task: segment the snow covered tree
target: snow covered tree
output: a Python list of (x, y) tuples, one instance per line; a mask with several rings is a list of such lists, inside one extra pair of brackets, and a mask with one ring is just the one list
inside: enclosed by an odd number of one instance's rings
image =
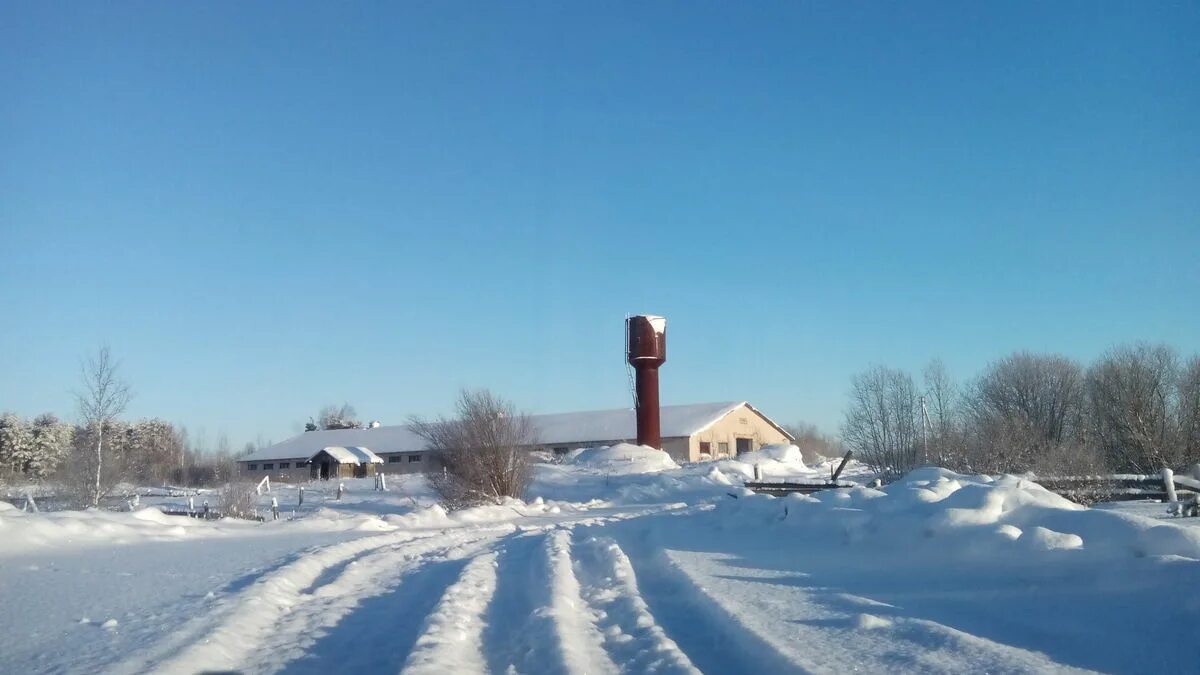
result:
[(32, 441), (29, 428), (25, 421), (15, 414), (5, 413), (0, 418), (0, 460), (4, 473), (15, 478), (23, 478), (26, 466), (31, 458), (32, 446)]
[(127, 452), (127, 464), (132, 476), (140, 481), (160, 484), (168, 480), (172, 473), (172, 469), (179, 464), (183, 449), (183, 439), (172, 424), (161, 419), (150, 419), (137, 422), (130, 430)]
[(360, 424), (354, 407), (344, 402), (341, 406), (327, 405), (322, 408), (317, 417), (317, 424), (322, 429), (326, 430), (358, 428)]
[(44, 480), (56, 471), (65, 458), (71, 445), (74, 429), (69, 425), (61, 422), (54, 414), (46, 413), (35, 418), (31, 426), (31, 440), (32, 450), (31, 457), (25, 468), (27, 477), (37, 480)]

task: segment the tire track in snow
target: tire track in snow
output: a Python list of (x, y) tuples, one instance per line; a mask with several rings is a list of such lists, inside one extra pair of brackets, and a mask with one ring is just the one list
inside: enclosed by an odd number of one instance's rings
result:
[[(545, 639), (536, 632), (536, 625), (548, 622), (538, 614), (549, 605), (550, 597), (547, 582), (549, 577), (543, 549), (546, 538), (545, 533), (521, 533), (506, 539), (503, 546), (499, 548), (497, 560), (497, 588), (487, 608), (483, 638), (483, 648), (487, 658), (488, 670), (492, 673), (521, 672), (535, 650), (543, 646)], [(542, 663), (541, 673), (562, 672), (566, 669), (559, 660), (552, 660)], [(558, 665), (557, 671), (549, 668), (550, 664)]]
[[(1080, 672), (1074, 668), (1053, 662), (1045, 655), (974, 636), (934, 622), (898, 615), (882, 618), (869, 614), (831, 610), (824, 598), (833, 592), (784, 571), (731, 565), (730, 557), (692, 551), (654, 550), (645, 545), (635, 561), (640, 578), (651, 577), (655, 596), (651, 604), (657, 616), (673, 616), (672, 632), (685, 652), (706, 672), (765, 671), (835, 673), (853, 669), (869, 672), (924, 672), (937, 673), (990, 672), (1003, 673)], [(863, 602), (864, 610), (880, 604)]]
[(418, 675), (440, 675), (444, 673), (469, 673), (485, 671), (483, 648), (484, 616), (488, 604), (495, 592), (497, 577), (495, 552), (489, 552), (472, 558), (462, 570), (458, 579), (446, 589), (436, 608), (427, 616), (422, 632), (408, 656), (403, 671)]
[[(606, 673), (618, 673), (619, 669), (603, 648), (603, 638), (581, 595), (581, 588), (573, 568), (571, 557), (571, 535), (568, 529), (558, 529), (547, 535), (544, 547), (549, 575), (550, 594), (549, 603), (542, 614), (549, 622), (561, 660), (567, 672), (595, 674)], [(533, 670), (540, 669), (535, 664)]]
[[(360, 611), (362, 601), (391, 593), (398, 585), (403, 585), (409, 576), (427, 564), (467, 559), (490, 547), (498, 537), (512, 530), (511, 525), (458, 531), (448, 531), (436, 536), (379, 550), (347, 566), (344, 572), (334, 580), (314, 591), (310, 602), (280, 617), (260, 640), (256, 650), (246, 655), (239, 667), (247, 672), (275, 672), (285, 665), (300, 659), (342, 621)], [(392, 647), (394, 640), (388, 638), (389, 632), (376, 631), (353, 636), (354, 650), (368, 650), (373, 646)], [(421, 590), (424, 595), (435, 594), (442, 587), (434, 586)]]
[(300, 645), (303, 655), (288, 663), (281, 672), (291, 675), (336, 672), (398, 672), (424, 630), (426, 620), (474, 556), (495, 546), (495, 537), (456, 543), (415, 557), (410, 549), (396, 568), (397, 581), (385, 590), (356, 604), (329, 629), (317, 631), (320, 635), (308, 645)]
[(603, 645), (624, 673), (699, 673), (695, 666), (656, 622), (640, 593), (632, 566), (618, 544), (610, 538), (588, 538), (573, 547), (574, 570), (581, 585), (582, 597), (588, 604), (603, 635)]
[(705, 673), (750, 672), (801, 673), (808, 672), (791, 658), (755, 632), (743, 626), (739, 618), (707, 593), (704, 588), (677, 566), (664, 550), (640, 538), (626, 540), (623, 549), (641, 587), (641, 595), (660, 625), (695, 666)]
[(195, 672), (198, 667), (184, 664), (170, 657), (182, 650), (189, 650), (208, 645), (227, 637), (237, 642), (238, 631), (256, 632), (259, 627), (272, 621), (268, 613), (252, 611), (257, 607), (274, 607), (276, 612), (283, 611), (303, 601), (304, 591), (310, 589), (327, 569), (371, 551), (399, 543), (409, 542), (437, 536), (437, 532), (419, 535), (409, 532), (396, 532), (356, 539), (310, 550), (302, 554), (291, 556), (285, 564), (267, 569), (254, 580), (240, 580), (236, 594), (219, 600), (213, 609), (187, 622), (163, 641), (113, 667), (111, 673), (164, 672), (163, 660), (172, 660), (179, 664), (179, 672)]
[[(371, 583), (374, 577), (397, 568), (395, 564), (380, 566), (379, 559), (403, 558), (405, 549), (420, 552), (461, 544), (462, 540), (446, 539), (448, 532), (440, 531), (416, 535), (406, 532), (354, 540), (324, 548), (268, 575), (223, 603), (216, 611), (196, 619), (191, 629), (139, 659), (121, 672), (190, 673), (205, 670), (224, 670), (247, 667), (246, 661), (257, 656), (267, 658), (277, 669), (281, 661), (279, 652), (262, 653), (269, 644), (294, 646), (302, 639), (306, 645), (312, 641), (311, 634), (298, 635), (283, 628), (286, 623), (304, 624), (307, 629), (321, 628), (340, 617), (357, 603), (361, 593), (383, 593), (387, 588)], [(328, 569), (345, 564), (341, 575), (318, 586)], [(311, 621), (311, 605), (326, 611), (328, 621)], [(281, 639), (285, 634), (291, 636), (290, 641)], [(471, 530), (470, 534), (478, 534), (481, 530)], [(256, 668), (271, 669), (269, 665)]]

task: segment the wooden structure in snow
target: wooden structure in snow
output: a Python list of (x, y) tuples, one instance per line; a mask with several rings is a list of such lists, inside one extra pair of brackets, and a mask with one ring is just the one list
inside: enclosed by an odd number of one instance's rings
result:
[(373, 476), (376, 474), (376, 465), (384, 463), (383, 459), (367, 448), (355, 446), (351, 447), (329, 446), (323, 448), (314, 454), (307, 460), (310, 466), (310, 475), (312, 479), (326, 480), (340, 478), (349, 478)]
[(1030, 479), (1047, 489), (1075, 502), (1087, 505), (1103, 501), (1127, 501), (1156, 499), (1165, 502), (1192, 502), (1200, 495), (1200, 464), (1192, 470), (1193, 476), (1176, 475), (1168, 469), (1160, 474), (1143, 475), (1137, 474), (1125, 474), (1090, 476), (1035, 477)]

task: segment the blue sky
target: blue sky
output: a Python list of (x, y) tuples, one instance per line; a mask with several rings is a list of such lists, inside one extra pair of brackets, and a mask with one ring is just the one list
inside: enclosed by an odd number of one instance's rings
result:
[(1055, 351), (1086, 360), (1125, 340), (1165, 341), (1193, 354), (1200, 346), (1200, 7), (1193, 3), (433, 3), (5, 3), (0, 15), (0, 410), (71, 413), (79, 360), (103, 342), (112, 346), (137, 393), (129, 415), (162, 417), (233, 440), (282, 439), (324, 403), (350, 401), (364, 417), (399, 423), (408, 415), (446, 413), (458, 387), (486, 385), (535, 413), (621, 406), (629, 402), (621, 323), (627, 313), (656, 312), (669, 319), (669, 360), (661, 372), (664, 402), (748, 399), (780, 421), (808, 420), (836, 431), (850, 375), (876, 362), (917, 370), (935, 355), (961, 378), (1015, 349)]

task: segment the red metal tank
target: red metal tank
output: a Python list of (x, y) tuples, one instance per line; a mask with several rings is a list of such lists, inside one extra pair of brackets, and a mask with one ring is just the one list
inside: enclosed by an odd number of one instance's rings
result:
[(666, 361), (666, 344), (665, 340), (666, 320), (662, 317), (650, 315), (630, 316), (626, 321), (626, 347), (628, 363), (635, 368), (636, 420), (638, 444), (661, 449), (661, 436), (658, 369)]

